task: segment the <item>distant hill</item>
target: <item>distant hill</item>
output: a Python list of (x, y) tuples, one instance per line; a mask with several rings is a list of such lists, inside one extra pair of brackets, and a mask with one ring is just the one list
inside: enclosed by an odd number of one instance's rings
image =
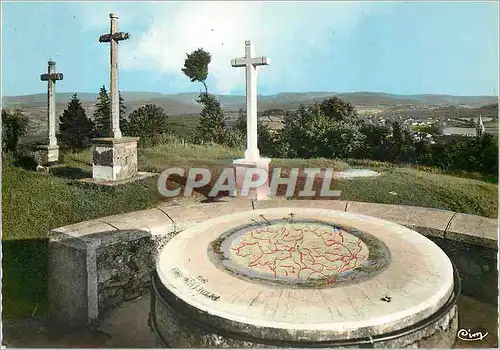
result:
[[(301, 104), (308, 104), (321, 101), (332, 96), (337, 96), (348, 101), (360, 109), (373, 109), (389, 115), (396, 113), (406, 114), (410, 112), (427, 113), (441, 113), (443, 108), (450, 113), (456, 112), (458, 106), (468, 107), (467, 113), (476, 113), (480, 110), (490, 114), (498, 115), (498, 98), (494, 96), (460, 96), (438, 95), (396, 95), (384, 93), (370, 92), (337, 93), (332, 92), (303, 92), (299, 93), (281, 93), (274, 95), (258, 96), (258, 107), (259, 111), (276, 108), (289, 110), (295, 109)], [(155, 92), (136, 92), (132, 91), (122, 93), (128, 113), (145, 104), (159, 104), (169, 116), (195, 114), (201, 112), (201, 106), (196, 102), (199, 93), (164, 94)], [(21, 108), (30, 118), (30, 134), (46, 133), (47, 127), (46, 113), (47, 97), (46, 93), (19, 96), (3, 96), (2, 101), (2, 108)], [(222, 108), (228, 111), (234, 111), (245, 107), (246, 97), (242, 95), (219, 95)], [(93, 113), (97, 99), (98, 93), (77, 93), (89, 117)], [(56, 112), (59, 116), (67, 105), (73, 93), (56, 93)]]

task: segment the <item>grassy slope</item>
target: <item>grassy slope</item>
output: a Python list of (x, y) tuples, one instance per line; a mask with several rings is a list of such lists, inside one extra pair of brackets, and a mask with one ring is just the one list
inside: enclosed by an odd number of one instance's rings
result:
[[(47, 233), (50, 229), (81, 221), (148, 208), (160, 200), (154, 179), (115, 188), (99, 188), (89, 185), (84, 185), (68, 178), (68, 174), (62, 175), (47, 175), (26, 171), (4, 162), (3, 171), (3, 266), (4, 270), (3, 285), (3, 317), (10, 318), (25, 316), (42, 315), (46, 312), (46, 291)], [(350, 165), (358, 165), (385, 172), (380, 177), (338, 181), (333, 187), (342, 190), (342, 200), (401, 204), (432, 207), (491, 217), (497, 217), (497, 185), (475, 180), (430, 173), (408, 168), (396, 168), (389, 164), (357, 160)], [(161, 171), (171, 166), (192, 167), (208, 166), (217, 169), (231, 164), (231, 160), (242, 156), (243, 151), (214, 146), (199, 146), (174, 142), (152, 149), (139, 149), (139, 165), (142, 170)], [(348, 162), (322, 159), (273, 160), (271, 167), (332, 167), (339, 170), (349, 167)], [(83, 168), (87, 172), (90, 168), (91, 155), (89, 151), (78, 154), (68, 154), (64, 157), (67, 167)]]

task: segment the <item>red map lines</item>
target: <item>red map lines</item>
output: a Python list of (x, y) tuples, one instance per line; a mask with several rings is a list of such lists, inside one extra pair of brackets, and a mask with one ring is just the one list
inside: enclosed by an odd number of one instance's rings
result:
[(329, 283), (335, 283), (335, 276), (353, 269), (361, 264), (368, 257), (368, 247), (359, 239), (338, 229), (328, 228), (322, 226), (314, 228), (313, 224), (298, 224), (278, 225), (270, 226), (264, 229), (254, 229), (233, 242), (231, 246), (234, 256), (233, 260), (237, 260), (251, 269), (261, 272), (268, 273), (275, 277), (284, 277), (292, 279), (320, 279), (327, 278)]

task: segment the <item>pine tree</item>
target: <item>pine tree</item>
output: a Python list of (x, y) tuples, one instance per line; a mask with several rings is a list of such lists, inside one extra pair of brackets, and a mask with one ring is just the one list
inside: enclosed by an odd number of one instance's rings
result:
[(129, 122), (125, 117), (127, 107), (126, 107), (124, 103), (124, 99), (122, 98), (121, 91), (119, 93), (119, 110), (120, 118), (119, 116), (120, 122), (120, 128), (123, 135), (125, 135), (129, 136)]
[(90, 143), (90, 139), (93, 135), (94, 129), (94, 123), (87, 117), (79, 99), (78, 99), (77, 94), (74, 94), (63, 113), (60, 117), (59, 132), (57, 136), (58, 140), (67, 146), (72, 149), (81, 149), (85, 147)]
[[(93, 118), (95, 125), (95, 137), (109, 137), (111, 134), (111, 101), (106, 89), (103, 85), (99, 91), (98, 102), (96, 105), (96, 110), (94, 111)], [(122, 97), (121, 92), (119, 92), (119, 105), (120, 123), (120, 127), (122, 131), (127, 129), (127, 120), (125, 119), (126, 107), (124, 104), (124, 101)]]
[(219, 144), (224, 144), (226, 133), (226, 127), (224, 119), (224, 113), (219, 102), (215, 97), (216, 96), (206, 93), (201, 93), (198, 102), (204, 105), (200, 115), (199, 123), (197, 127), (198, 140), (206, 142), (213, 142)]
[(95, 137), (109, 137), (111, 134), (111, 129), (110, 127), (111, 119), (110, 99), (105, 87), (106, 86), (102, 86), (99, 91), (98, 102), (96, 105), (96, 109), (93, 114), (93, 119), (95, 126)]

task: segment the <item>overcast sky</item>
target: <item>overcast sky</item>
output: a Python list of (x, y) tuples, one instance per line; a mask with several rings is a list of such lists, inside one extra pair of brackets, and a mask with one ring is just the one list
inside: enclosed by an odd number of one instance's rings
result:
[(120, 90), (125, 91), (153, 91), (165, 93), (199, 92), (202, 85), (190, 82), (181, 71), (186, 54), (201, 46), (212, 54), (208, 81), (209, 92), (243, 94), (245, 87), (244, 68), (231, 68), (230, 59), (244, 55), (244, 41), (250, 39), (255, 45), (255, 54), (271, 58), (271, 65), (259, 69), (258, 94), (273, 94), (281, 92), (324, 91), (340, 92), (373, 91), (402, 94), (436, 93), (460, 95), (496, 95), (498, 90), (498, 2), (331, 2), (243, 2), (187, 2), (44, 2), (3, 2), (2, 7), (2, 95), (19, 95), (46, 92), (46, 82), (40, 82), (40, 75), (46, 71), (48, 58), (57, 61), (57, 71), (64, 73), (64, 81), (57, 83), (57, 92), (98, 92), (100, 85), (109, 86), (109, 44), (99, 43), (97, 38), (109, 30), (109, 12), (116, 12), (120, 18), (120, 30), (130, 32), (130, 40), (120, 42)]

